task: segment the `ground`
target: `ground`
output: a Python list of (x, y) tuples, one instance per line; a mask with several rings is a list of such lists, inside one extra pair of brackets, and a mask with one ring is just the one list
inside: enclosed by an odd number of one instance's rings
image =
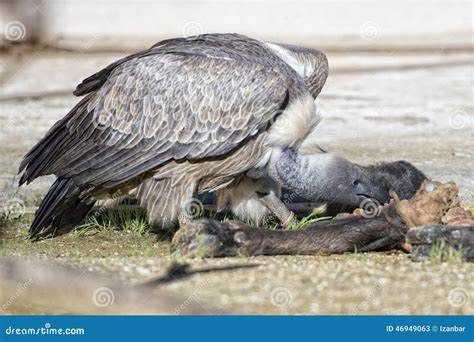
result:
[[(183, 304), (195, 307), (202, 313), (269, 314), (474, 314), (472, 299), (474, 292), (474, 265), (470, 263), (440, 263), (429, 261), (418, 263), (410, 261), (409, 256), (401, 252), (351, 254), (327, 256), (270, 256), (205, 259), (190, 259), (171, 254), (169, 238), (150, 234), (140, 235), (131, 231), (103, 230), (91, 230), (84, 232), (75, 232), (52, 239), (34, 243), (24, 240), (29, 218), (8, 224), (3, 253), (27, 259), (53, 260), (71, 264), (80, 269), (105, 273), (110, 272), (117, 275), (126, 283), (139, 284), (158, 277), (174, 261), (191, 264), (193, 269), (231, 266), (243, 266), (237, 269), (198, 274), (162, 285), (161, 288), (181, 299)], [(33, 307), (22, 308), (22, 313), (45, 313), (43, 308)], [(459, 303), (454, 300), (456, 294), (460, 296), (469, 296)]]
[[(466, 263), (414, 263), (402, 252), (316, 256), (244, 257), (212, 259), (184, 259), (171, 254), (169, 236), (112, 229), (75, 232), (50, 240), (34, 243), (26, 241), (26, 230), (32, 216), (27, 213), (21, 220), (3, 222), (0, 228), (6, 232), (2, 249), (2, 255), (57, 260), (100, 272), (114, 271), (126, 282), (138, 283), (160, 275), (173, 260), (190, 263), (193, 268), (252, 264), (256, 267), (198, 274), (163, 286), (187, 303), (191, 302), (202, 308), (202, 312), (221, 310), (225, 312), (259, 314), (474, 314), (474, 265)], [(464, 205), (472, 207), (474, 203), (473, 156), (473, 132), (472, 61), (469, 54), (411, 54), (395, 53), (370, 55), (362, 54), (330, 54), (330, 77), (317, 103), (325, 116), (318, 130), (318, 141), (322, 147), (364, 164), (378, 161), (409, 160), (435, 180), (454, 180), (459, 184)], [(78, 81), (121, 56), (117, 54), (84, 54), (42, 50), (33, 52), (0, 55), (1, 76), (0, 93), (0, 161), (3, 206), (18, 202), (32, 212), (52, 180), (48, 176), (18, 191), (13, 184), (20, 159), (55, 121), (67, 113), (77, 100), (70, 93)], [(462, 303), (453, 302), (453, 293), (467, 294), (467, 300)]]

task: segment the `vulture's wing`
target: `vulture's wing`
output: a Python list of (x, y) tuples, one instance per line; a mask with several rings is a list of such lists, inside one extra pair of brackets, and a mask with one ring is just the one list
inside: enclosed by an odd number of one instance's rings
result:
[(198, 53), (167, 53), (142, 54), (117, 64), (104, 79), (82, 92), (92, 91), (67, 116), (57, 123), (37, 145), (27, 154), (19, 169), (24, 171), (20, 184), (46, 174), (54, 174), (59, 177), (72, 179), (76, 186), (100, 186), (111, 187), (125, 182), (153, 169), (169, 160), (215, 158), (226, 154), (263, 130), (287, 103), (288, 93), (286, 81), (279, 73), (268, 67), (252, 62), (224, 57), (202, 55)]

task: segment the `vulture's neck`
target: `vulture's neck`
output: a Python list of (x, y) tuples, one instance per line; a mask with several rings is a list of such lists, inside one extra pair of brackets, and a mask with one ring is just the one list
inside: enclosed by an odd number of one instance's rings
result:
[(317, 50), (292, 45), (271, 43), (265, 43), (270, 49), (301, 76), (314, 99), (318, 96), (328, 76), (328, 62), (326, 56), (321, 52)]

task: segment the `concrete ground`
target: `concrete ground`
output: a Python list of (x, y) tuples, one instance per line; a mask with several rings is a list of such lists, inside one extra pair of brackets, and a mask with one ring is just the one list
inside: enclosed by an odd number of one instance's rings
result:
[[(322, 147), (364, 164), (378, 161), (409, 160), (435, 180), (455, 180), (458, 184), (464, 206), (474, 206), (473, 152), (474, 138), (473, 94), (472, 90), (473, 64), (471, 53), (421, 54), (391, 52), (386, 54), (353, 53), (329, 55), (331, 75), (317, 102), (325, 117), (318, 130), (318, 139)], [(239, 313), (354, 314), (474, 314), (474, 270), (472, 264), (450, 264), (412, 263), (404, 253), (386, 254), (364, 254), (333, 256), (293, 256), (219, 259), (213, 260), (188, 260), (195, 267), (256, 263), (259, 267), (198, 275), (167, 285), (169, 289), (187, 300), (201, 305), (203, 313), (210, 307)], [(47, 177), (19, 190), (14, 187), (15, 174), (22, 157), (56, 120), (63, 116), (78, 100), (70, 94), (78, 82), (122, 55), (115, 53), (86, 54), (40, 50), (0, 55), (0, 171), (3, 203), (12, 198), (20, 200), (28, 207), (36, 206), (52, 180)], [(58, 259), (96, 270), (112, 270), (128, 281), (137, 282), (159, 274), (170, 261), (169, 240), (153, 240), (145, 246), (135, 239), (125, 239), (119, 232), (111, 232), (103, 239), (72, 234), (39, 244), (24, 241), (26, 222), (14, 227), (2, 227), (10, 231), (4, 254)], [(452, 300), (454, 290), (468, 296), (461, 306)]]

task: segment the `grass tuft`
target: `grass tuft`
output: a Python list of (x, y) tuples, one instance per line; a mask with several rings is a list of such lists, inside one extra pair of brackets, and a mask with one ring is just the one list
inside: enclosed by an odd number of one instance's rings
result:
[(454, 247), (441, 240), (442, 241), (437, 241), (432, 244), (430, 252), (430, 261), (438, 263), (444, 262), (461, 263), (465, 260), (465, 249), (459, 248)]
[(291, 224), (286, 228), (292, 230), (302, 229), (306, 227), (307, 225), (320, 221), (332, 219), (332, 216), (319, 216), (323, 213), (320, 211), (316, 210), (304, 217), (299, 221)]
[(134, 234), (143, 235), (149, 232), (149, 225), (145, 214), (142, 210), (132, 209), (127, 207), (125, 208), (119, 208), (102, 211), (97, 211), (92, 215), (88, 217), (86, 222), (75, 229), (80, 232), (84, 232), (92, 230), (123, 230), (132, 232)]

